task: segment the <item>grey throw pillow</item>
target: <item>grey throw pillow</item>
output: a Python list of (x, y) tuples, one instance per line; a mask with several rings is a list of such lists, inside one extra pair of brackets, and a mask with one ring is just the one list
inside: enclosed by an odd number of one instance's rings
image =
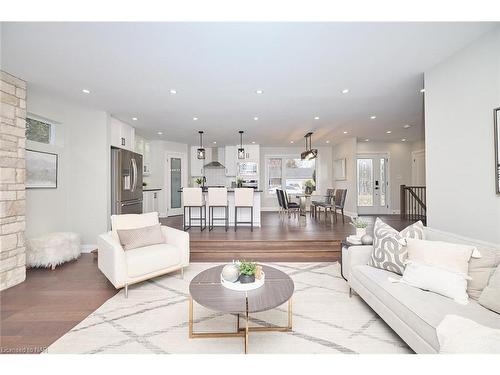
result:
[(371, 266), (400, 274), (403, 274), (405, 267), (405, 262), (408, 256), (406, 242), (406, 238), (419, 239), (425, 239), (424, 231), (424, 227), (421, 220), (409, 226), (400, 232), (385, 223), (379, 218), (377, 218), (374, 227), (374, 236), (373, 251), (368, 263)]
[(129, 250), (156, 244), (164, 243), (165, 239), (161, 230), (161, 224), (157, 224), (152, 226), (126, 230), (116, 230), (121, 244), (124, 250)]
[(487, 308), (500, 314), (500, 266), (498, 266), (495, 271), (491, 277), (487, 286), (482, 292), (479, 298), (478, 303)]

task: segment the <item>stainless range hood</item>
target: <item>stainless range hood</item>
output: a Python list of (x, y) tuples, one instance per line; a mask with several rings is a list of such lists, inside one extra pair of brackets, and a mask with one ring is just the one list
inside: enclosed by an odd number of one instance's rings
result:
[(204, 168), (207, 169), (225, 169), (225, 166), (221, 164), (218, 160), (218, 154), (219, 150), (217, 147), (213, 147), (215, 148), (212, 148), (211, 157), (212, 160), (208, 163), (204, 165)]

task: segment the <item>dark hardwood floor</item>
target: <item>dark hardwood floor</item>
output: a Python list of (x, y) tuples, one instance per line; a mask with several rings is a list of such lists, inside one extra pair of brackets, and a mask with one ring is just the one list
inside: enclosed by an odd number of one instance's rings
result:
[(25, 282), (0, 292), (0, 353), (22, 354), (27, 353), (39, 353), (79, 323), (111, 297), (118, 292), (97, 268), (97, 262), (91, 254), (83, 254), (79, 259), (59, 266), (53, 272), (49, 269), (28, 269)]
[[(232, 226), (226, 233), (223, 227), (217, 227), (211, 232), (207, 228), (203, 231), (195, 227), (189, 229), (191, 260), (203, 262), (220, 261), (229, 261), (235, 259), (249, 259), (261, 261), (338, 261), (340, 253), (340, 242), (349, 235), (355, 233), (354, 229), (349, 223), (349, 217), (344, 218), (346, 223), (342, 223), (340, 214), (336, 222), (329, 217), (326, 222), (323, 215), (319, 221), (308, 216), (302, 217), (300, 221), (295, 218), (281, 220), (276, 212), (261, 212), (261, 227), (255, 227), (252, 233), (249, 227), (239, 227), (237, 233)], [(410, 223), (400, 219), (399, 215), (387, 215), (382, 218), (396, 228), (403, 228)], [(182, 216), (176, 216), (160, 220), (164, 224), (175, 228), (182, 229)], [(368, 232), (372, 231), (374, 221), (377, 216), (364, 216), (365, 220), (369, 222)]]
[[(90, 254), (84, 254), (77, 260), (57, 267), (55, 271), (44, 269), (29, 269), (25, 282), (4, 291), (0, 292), (0, 353), (39, 353), (75, 326), (117, 292), (98, 269), (96, 259)], [(337, 224), (318, 222), (308, 216), (305, 221), (299, 222), (295, 219), (280, 221), (276, 213), (264, 212), (262, 216), (262, 227), (250, 232), (250, 228), (241, 228), (235, 234), (234, 229), (226, 233), (223, 228), (217, 228), (210, 233), (207, 229), (201, 233), (197, 227), (190, 230), (191, 248), (191, 261), (219, 261), (243, 258), (265, 261), (332, 261), (338, 259), (339, 242), (354, 231), (347, 218), (344, 225), (340, 219)], [(399, 216), (389, 215), (382, 218), (396, 229), (402, 229), (410, 223), (400, 220)], [(182, 217), (172, 217), (161, 221), (166, 225), (182, 228)], [(370, 224), (368, 231), (372, 230), (375, 217), (364, 217)]]

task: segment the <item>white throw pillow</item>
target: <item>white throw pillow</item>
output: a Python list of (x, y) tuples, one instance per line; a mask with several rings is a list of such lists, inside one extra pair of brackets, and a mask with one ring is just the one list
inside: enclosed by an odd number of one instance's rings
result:
[(500, 354), (500, 330), (482, 325), (469, 319), (454, 315), (446, 315), (442, 322), (437, 326), (436, 331), (440, 347), (439, 353), (456, 354)]
[(399, 282), (421, 289), (439, 294), (451, 298), (456, 302), (464, 305), (468, 303), (468, 296), (466, 291), (467, 287), (467, 279), (469, 278), (466, 274), (451, 272), (445, 269), (417, 263), (418, 262), (407, 262), (405, 270), (402, 277)]
[(476, 247), (469, 245), (456, 244), (439, 241), (432, 241), (408, 238), (407, 241), (408, 261), (442, 268), (452, 272), (468, 275), (469, 261), (472, 257), (479, 258), (480, 254)]

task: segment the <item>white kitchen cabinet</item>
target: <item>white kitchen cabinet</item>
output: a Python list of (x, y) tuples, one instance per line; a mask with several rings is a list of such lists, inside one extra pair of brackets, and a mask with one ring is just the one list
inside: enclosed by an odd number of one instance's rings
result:
[(159, 195), (161, 192), (161, 190), (156, 190), (152, 191), (143, 191), (143, 213), (154, 212), (158, 212), (159, 207), (158, 202)]
[(212, 158), (212, 149), (205, 147), (205, 159), (197, 159), (197, 150), (200, 146), (191, 146), (190, 153), (190, 173), (191, 177), (198, 177), (203, 176), (203, 169), (204, 165), (210, 162)]
[(135, 151), (135, 129), (131, 126), (115, 118), (111, 117), (110, 122), (110, 134), (111, 138), (110, 141), (111, 145), (119, 148), (126, 149), (131, 151)]
[(252, 145), (243, 145), (243, 146), (245, 150), (245, 161), (251, 161), (258, 162), (260, 159), (260, 146), (255, 144), (250, 144)]
[(146, 176), (150, 175), (151, 172), (150, 167), (150, 161), (151, 157), (150, 152), (150, 142), (144, 138), (140, 136), (136, 135), (135, 138), (135, 152), (140, 154), (143, 155), (143, 175)]
[(225, 152), (224, 165), (226, 169), (226, 176), (236, 176), (237, 174), (237, 160), (238, 162), (237, 155), (237, 146), (226, 146), (225, 148)]

